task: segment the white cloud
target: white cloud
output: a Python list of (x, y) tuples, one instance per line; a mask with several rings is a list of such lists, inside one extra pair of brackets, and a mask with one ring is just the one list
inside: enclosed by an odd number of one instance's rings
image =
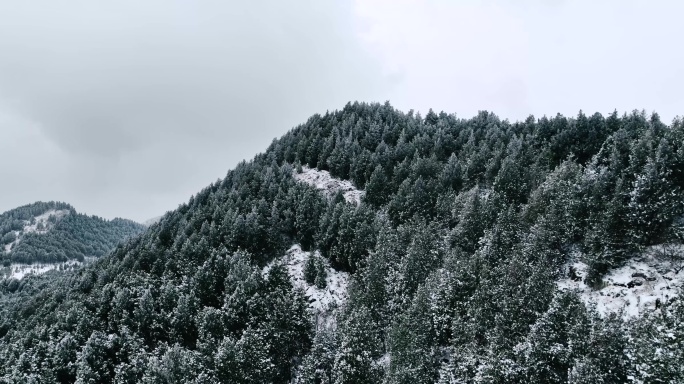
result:
[[(0, 97), (4, 97), (0, 107), (36, 127), (41, 140), (54, 144), (65, 157), (60, 187), (66, 191), (61, 198), (82, 210), (107, 217), (120, 216), (143, 220), (171, 209), (242, 161), (266, 149), (272, 140), (315, 113), (341, 108), (350, 100), (377, 100), (383, 84), (374, 63), (360, 48), (352, 27), (353, 17), (349, 4), (309, 0), (292, 3), (275, 0), (241, 3), (214, 1), (192, 2), (172, 0), (97, 2), (73, 0), (62, 2), (43, 2), (41, 7), (23, 2), (0, 2)], [(51, 174), (35, 164), (13, 164), (7, 154), (0, 154), (0, 175), (14, 166), (31, 179), (11, 185), (12, 190), (53, 190), (44, 180)], [(0, 208), (11, 209), (35, 194), (26, 194), (20, 199), (5, 192), (0, 197)], [(34, 144), (25, 140), (20, 147), (28, 152)], [(46, 154), (48, 163), (57, 161)]]
[(679, 47), (684, 25), (680, 21), (684, 2), (647, 1), (437, 0), (352, 0), (337, 2), (306, 0), (292, 3), (274, 0), (232, 4), (213, 0), (198, 2), (167, 0), (100, 2), (71, 0), (60, 2), (0, 2), (0, 114), (12, 117), (0, 117), (0, 178), (9, 181), (0, 193), (0, 211), (38, 199), (67, 201), (80, 210), (107, 217), (120, 216), (143, 220), (173, 208), (239, 162), (264, 150), (271, 141), (312, 114), (342, 108), (348, 100), (391, 102), (400, 109), (443, 110), (468, 118), (484, 108), (510, 120), (559, 113), (630, 111), (635, 108), (658, 111), (666, 122), (682, 112), (684, 52)]
[(468, 117), (483, 109), (493, 111), (504, 118), (523, 119), (528, 115), (552, 115), (558, 112), (574, 116), (578, 111), (610, 113), (614, 108), (622, 112), (637, 109), (656, 110), (668, 123), (675, 115), (682, 114), (684, 78), (679, 75), (684, 67), (684, 52), (677, 48), (684, 33), (684, 25), (678, 20), (684, 9), (682, 2), (610, 1), (479, 1), (355, 0), (355, 9), (359, 22), (359, 34), (367, 49), (383, 62), (385, 71), (397, 79), (390, 99), (402, 109), (414, 108), (425, 111), (430, 107)]

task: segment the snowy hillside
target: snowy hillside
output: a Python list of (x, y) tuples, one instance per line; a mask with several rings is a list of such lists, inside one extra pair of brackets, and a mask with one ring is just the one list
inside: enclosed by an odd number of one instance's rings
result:
[(656, 309), (656, 303), (666, 304), (680, 292), (684, 278), (684, 271), (679, 271), (671, 262), (658, 256), (662, 251), (662, 246), (655, 246), (646, 251), (642, 257), (633, 259), (624, 266), (610, 271), (603, 279), (604, 285), (601, 289), (593, 290), (584, 283), (588, 266), (584, 263), (577, 260), (567, 266), (567, 277), (557, 282), (558, 288), (562, 290), (576, 290), (587, 305), (595, 305), (599, 313), (603, 315), (624, 310), (623, 317), (628, 318), (638, 316), (647, 311), (652, 311)]
[(84, 262), (80, 262), (76, 260), (69, 260), (69, 261), (58, 263), (35, 263), (31, 264), (19, 263), (13, 263), (9, 266), (0, 268), (0, 278), (12, 278), (20, 280), (27, 276), (32, 274), (39, 275), (52, 270), (63, 270), (74, 269), (82, 267), (83, 265), (92, 260), (87, 260)]
[(332, 198), (338, 191), (342, 191), (346, 202), (359, 204), (365, 193), (364, 191), (356, 189), (350, 181), (337, 179), (328, 172), (310, 168), (303, 166), (301, 174), (295, 171), (294, 176), (296, 180), (309, 184), (322, 191), (328, 198)]
[[(322, 256), (321, 259), (325, 263), (326, 275), (326, 287), (321, 289), (307, 283), (304, 278), (304, 266), (307, 259), (311, 256), (311, 252), (307, 252), (302, 250), (300, 245), (294, 244), (283, 257), (276, 260), (274, 262), (280, 261), (284, 263), (293, 284), (297, 288), (301, 288), (304, 292), (309, 301), (309, 306), (317, 317), (319, 324), (323, 324), (330, 325), (334, 318), (337, 309), (344, 305), (347, 299), (347, 288), (349, 281), (349, 273), (337, 271), (331, 267), (327, 261)], [(266, 274), (270, 265), (263, 270)]]
[[(55, 222), (60, 219), (69, 214), (69, 210), (59, 210), (51, 209), (40, 215), (36, 216), (31, 220), (25, 220), (23, 229), (14, 232), (15, 240), (5, 245), (5, 252), (7, 253), (11, 252), (12, 248), (21, 241), (24, 235), (30, 233), (44, 234), (48, 232)], [(54, 217), (54, 221), (50, 222), (50, 217)]]

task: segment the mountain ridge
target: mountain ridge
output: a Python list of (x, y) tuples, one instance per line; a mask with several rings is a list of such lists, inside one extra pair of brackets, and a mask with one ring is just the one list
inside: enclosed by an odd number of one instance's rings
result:
[[(684, 126), (679, 120), (667, 127), (656, 117), (638, 113), (528, 119), (514, 124), (485, 111), (469, 120), (431, 111), (425, 115), (403, 113), (386, 104), (349, 103), (341, 110), (315, 116), (273, 142), (265, 152), (229, 171), (225, 178), (209, 185), (139, 236), (117, 246), (110, 255), (50, 283), (32, 280), (0, 306), (0, 379), (17, 383), (33, 378), (63, 382), (393, 383), (397, 382), (446, 383), (560, 383), (682, 381), (681, 367), (684, 311), (680, 296), (627, 322), (615, 314), (600, 315), (571, 290), (559, 292), (556, 282), (563, 277), (574, 250), (580, 247), (586, 270), (581, 277), (587, 287), (599, 290), (614, 269), (649, 247), (667, 242), (681, 243), (682, 191), (684, 184)], [(332, 327), (318, 327), (305, 292), (330, 273), (348, 273), (347, 297)], [(317, 183), (300, 182), (295, 176), (299, 167), (317, 170), (366, 192), (357, 204), (348, 202), (343, 191), (322, 194)], [(303, 251), (285, 265), (279, 261), (295, 243)], [(306, 283), (292, 284), (301, 266)]]
[(71, 205), (59, 202), (36, 202), (4, 212), (0, 216), (0, 239), (2, 239), (3, 247), (0, 257), (5, 263), (12, 262), (32, 263), (37, 262), (64, 262), (70, 260), (77, 260), (82, 262), (84, 257), (99, 257), (107, 253), (118, 242), (141, 232), (143, 227), (130, 220), (118, 218), (107, 220), (94, 216), (90, 216), (78, 213)]

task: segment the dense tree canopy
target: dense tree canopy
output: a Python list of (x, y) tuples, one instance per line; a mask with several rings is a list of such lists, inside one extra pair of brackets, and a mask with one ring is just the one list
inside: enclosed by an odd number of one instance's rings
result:
[[(56, 202), (38, 202), (8, 211), (0, 215), (0, 238), (3, 246), (0, 250), (0, 260), (7, 265), (11, 262), (27, 263), (40, 262), (61, 262), (69, 260), (83, 261), (85, 257), (99, 257), (108, 253), (119, 243), (144, 231), (144, 226), (129, 220), (119, 219), (109, 220), (77, 213), (74, 208), (67, 204)], [(36, 222), (36, 216), (49, 215), (46, 221)], [(37, 231), (24, 230), (26, 226), (34, 224)], [(62, 216), (49, 214), (58, 211), (66, 213)], [(5, 249), (7, 245), (11, 245), (9, 250)]]
[[(655, 115), (641, 113), (542, 118), (512, 123), (486, 111), (468, 120), (444, 113), (403, 113), (386, 104), (350, 103), (340, 111), (315, 116), (272, 143), (266, 152), (244, 162), (139, 235), (90, 266), (75, 272), (4, 283), (0, 311), (0, 377), (5, 382), (230, 383), (433, 383), (623, 383), (629, 376), (636, 382), (676, 382), (684, 380), (678, 361), (684, 336), (681, 297), (677, 297), (642, 319), (624, 323), (618, 317), (600, 317), (571, 292), (558, 292), (553, 285), (574, 248), (590, 267), (589, 282), (599, 286), (605, 273), (652, 244), (680, 241), (684, 228), (684, 125), (679, 119), (667, 126)], [(337, 269), (352, 273), (349, 297), (334, 326), (316, 327), (303, 292), (294, 288), (278, 258), (292, 242), (319, 251)], [(311, 186), (294, 181), (295, 163), (318, 168), (367, 190), (361, 204), (347, 203), (340, 194), (328, 200)], [(306, 272), (309, 283), (316, 284), (320, 260), (311, 257)]]

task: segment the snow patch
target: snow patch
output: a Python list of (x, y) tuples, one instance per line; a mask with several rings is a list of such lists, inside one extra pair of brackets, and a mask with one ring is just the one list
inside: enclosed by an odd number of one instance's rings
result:
[(6, 253), (8, 253), (11, 251), (12, 247), (16, 245), (19, 241), (20, 240), (19, 237), (21, 233), (21, 231), (13, 231), (15, 236), (15, 240), (10, 243), (6, 244), (4, 247)]
[(310, 257), (311, 252), (303, 251), (300, 245), (296, 244), (289, 248), (284, 256), (275, 260), (264, 268), (262, 273), (266, 275), (274, 262), (281, 261), (285, 266), (294, 287), (302, 289), (309, 302), (309, 306), (316, 317), (318, 324), (328, 327), (334, 324), (336, 311), (343, 306), (347, 299), (347, 289), (350, 278), (348, 273), (339, 271), (332, 268), (327, 260), (320, 255), (319, 251), (314, 251), (321, 259), (324, 263), (327, 272), (326, 283), (326, 287), (321, 289), (307, 283), (304, 278), (304, 267), (306, 260)]
[(639, 316), (645, 312), (656, 310), (656, 303), (665, 304), (678, 295), (681, 290), (684, 279), (684, 271), (675, 272), (669, 261), (657, 257), (658, 245), (646, 251), (641, 257), (632, 259), (625, 265), (610, 272), (603, 277), (603, 288), (595, 290), (585, 284), (584, 280), (586, 276), (588, 266), (580, 261), (574, 261), (566, 265), (566, 277), (556, 282), (559, 290), (575, 290), (587, 305), (595, 305), (598, 312), (602, 315), (623, 311), (623, 317), (626, 319)]
[(389, 353), (385, 353), (385, 354), (375, 361), (375, 364), (380, 367), (381, 367), (386, 370), (390, 368), (389, 367), (391, 362), (391, 356)]
[(337, 192), (341, 191), (346, 201), (350, 203), (360, 204), (361, 198), (365, 195), (365, 191), (356, 189), (350, 181), (338, 179), (332, 176), (328, 171), (320, 170), (303, 166), (301, 174), (294, 171), (294, 178), (299, 181), (310, 185), (322, 191), (326, 197), (330, 198), (334, 197)]
[(59, 210), (51, 209), (40, 215), (36, 216), (31, 220), (25, 220), (23, 229), (19, 231), (15, 231), (15, 241), (5, 245), (5, 252), (7, 253), (11, 252), (12, 248), (19, 243), (24, 235), (29, 233), (44, 234), (50, 230), (53, 224), (49, 222), (50, 217), (54, 216), (56, 220), (60, 220), (65, 216), (69, 214), (70, 210)]
[[(56, 210), (52, 209), (54, 210), (49, 210), (42, 214), (34, 217), (35, 221), (31, 225), (30, 221), (26, 221), (26, 225), (25, 225), (23, 230), (24, 234), (29, 233), (41, 233), (39, 234), (47, 233), (49, 229), (49, 221), (48, 221), (51, 216), (55, 216), (55, 220), (60, 220), (69, 213), (69, 210)], [(42, 224), (42, 229), (39, 229), (39, 224)]]
[(12, 278), (20, 280), (27, 276), (32, 274), (37, 275), (43, 274), (51, 270), (81, 267), (84, 263), (74, 260), (69, 260), (69, 261), (57, 263), (36, 263), (30, 264), (18, 263), (14, 263), (9, 266), (0, 269), (0, 278)]

